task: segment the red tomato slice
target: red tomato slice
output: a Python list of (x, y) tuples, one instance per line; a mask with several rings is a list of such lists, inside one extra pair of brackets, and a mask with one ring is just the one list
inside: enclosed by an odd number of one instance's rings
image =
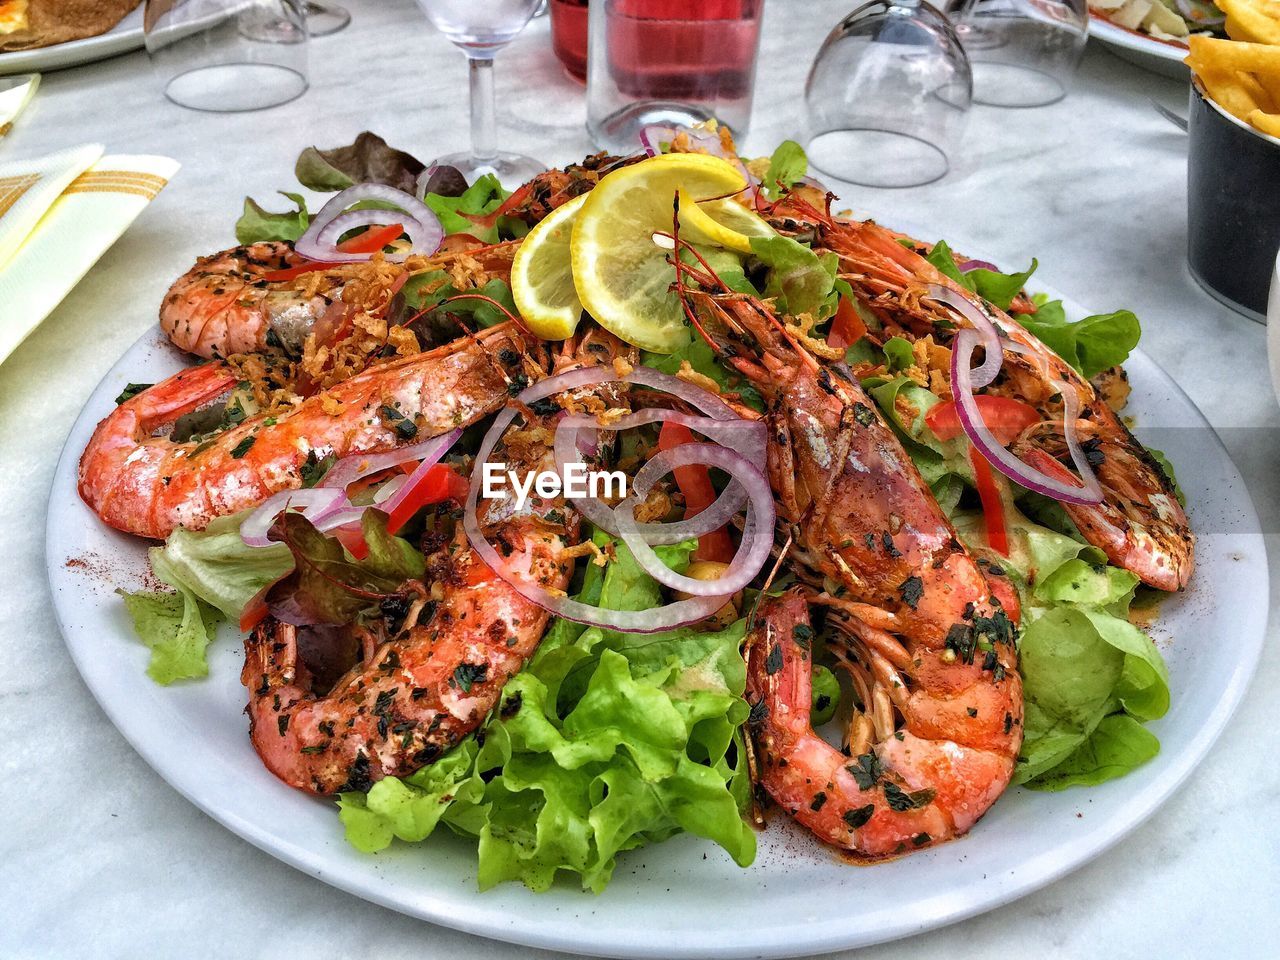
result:
[[(717, 494), (711, 480), (709, 469), (702, 465), (693, 464), (677, 468), (673, 471), (677, 485), (685, 500), (685, 517), (690, 518), (703, 511), (715, 501)], [(700, 536), (694, 559), (730, 563), (734, 557), (734, 548), (725, 527)], [(661, 428), (658, 444), (659, 450), (669, 450), (695, 440), (692, 431), (684, 425), (666, 421)]]
[[(337, 250), (346, 253), (373, 253), (393, 242), (405, 231), (403, 225), (398, 223), (379, 227), (372, 227), (364, 233), (337, 244)], [(263, 274), (262, 278), (270, 282), (277, 282), (290, 280), (307, 273), (328, 268), (331, 264), (308, 260), (292, 267)]]
[(827, 340), (832, 347), (842, 349), (855, 343), (867, 333), (867, 328), (856, 308), (847, 298), (841, 297), (838, 302), (837, 308)]
[(975, 449), (971, 449), (970, 458), (975, 474), (975, 482), (982, 506), (986, 537), (989, 546), (1003, 556), (1009, 556), (1009, 544), (1002, 497), (999, 483), (988, 460)]
[[(992, 395), (979, 395), (974, 398), (985, 424), (1002, 444), (1008, 445), (1024, 430), (1042, 419), (1038, 412), (1027, 403), (1011, 398)], [(942, 440), (951, 440), (963, 433), (955, 401), (944, 401), (931, 408), (925, 416), (926, 425)]]
[(467, 480), (459, 475), (452, 467), (436, 463), (406, 493), (389, 515), (388, 532), (396, 534), (422, 507), (448, 500), (459, 502), (465, 501), (468, 489)]

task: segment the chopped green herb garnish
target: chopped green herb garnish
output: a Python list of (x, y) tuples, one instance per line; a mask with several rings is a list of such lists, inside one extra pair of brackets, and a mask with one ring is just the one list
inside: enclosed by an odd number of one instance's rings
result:
[(919, 576), (911, 575), (900, 585), (899, 589), (902, 601), (914, 610), (923, 596), (924, 588), (923, 582)]
[(149, 383), (134, 383), (130, 382), (114, 400), (117, 405), (121, 404), (154, 385)]
[(862, 827), (870, 820), (875, 811), (875, 804), (868, 804), (862, 807), (851, 809), (847, 811), (843, 814), (842, 818), (851, 829), (856, 829)]

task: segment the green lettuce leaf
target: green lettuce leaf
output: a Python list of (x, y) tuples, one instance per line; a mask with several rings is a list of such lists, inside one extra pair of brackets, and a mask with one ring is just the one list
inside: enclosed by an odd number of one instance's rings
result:
[(1095, 606), (1119, 616), (1126, 614), (1140, 579), (1127, 570), (1107, 565), (1092, 564), (1076, 556), (1064, 562), (1035, 585), (1034, 594), (1037, 599), (1050, 603), (1070, 603), (1078, 605)]
[(783, 187), (789, 187), (807, 175), (808, 165), (807, 157), (802, 147), (793, 140), (785, 140), (776, 148), (771, 157), (769, 167), (762, 184), (769, 199), (776, 200), (780, 197)]
[(1159, 739), (1131, 716), (1122, 713), (1105, 716), (1085, 741), (1057, 765), (1035, 778), (1028, 786), (1041, 790), (1054, 791), (1074, 786), (1092, 786), (1123, 775), (1154, 758), (1159, 752)]
[(459, 196), (446, 196), (436, 193), (428, 193), (423, 200), (438, 216), (447, 234), (464, 233), (470, 234), (487, 243), (498, 242), (497, 225), (483, 227), (467, 217), (483, 217), (495, 212), (509, 194), (494, 175), (487, 174), (480, 177)]
[[(339, 804), (348, 839), (361, 850), (380, 850), (396, 839), (423, 841), (441, 824), (478, 842), (478, 882), (482, 889), (514, 879), (534, 890), (546, 890), (561, 873), (577, 875), (584, 889), (599, 892), (608, 884), (620, 853), (685, 832), (714, 840), (744, 867), (755, 857), (755, 834), (739, 816), (748, 791), (738, 730), (748, 711), (744, 700), (745, 672), (739, 650), (746, 624), (741, 621), (724, 630), (705, 634), (686, 628), (648, 637), (553, 625), (530, 665), (506, 685), (498, 709), (483, 730), (482, 746), (470, 738), (436, 763), (402, 779), (383, 779), (366, 794), (344, 793)], [(589, 573), (577, 598), (617, 609), (646, 609), (662, 601), (659, 588), (619, 543), (616, 556), (601, 575)], [(665, 562), (679, 570), (687, 565), (693, 542), (658, 549)]]
[(153, 571), (159, 579), (178, 588), (174, 593), (147, 591), (129, 592), (118, 590), (132, 619), (136, 633), (151, 652), (147, 673), (157, 683), (168, 685), (177, 680), (204, 677), (208, 672), (205, 650), (214, 637), (219, 615), (217, 610), (199, 600), (193, 592), (181, 585), (181, 579), (171, 568), (163, 556), (153, 557)]
[(279, 213), (273, 213), (266, 210), (251, 198), (245, 197), (243, 213), (235, 225), (236, 242), (244, 245), (270, 241), (296, 241), (308, 228), (310, 221), (305, 199), (299, 194), (281, 191), (281, 195), (295, 203), (295, 210)]
[(670, 354), (663, 355), (646, 352), (642, 352), (642, 363), (667, 374), (676, 375), (686, 360), (696, 372), (713, 380), (724, 392), (737, 392), (745, 404), (758, 411), (763, 411), (764, 405), (761, 395), (739, 374), (728, 369), (719, 359), (712, 348), (700, 337), (695, 337), (691, 341)]
[(819, 318), (824, 305), (834, 288), (836, 263), (835, 256), (821, 258), (810, 248), (789, 237), (751, 237), (752, 254), (770, 269), (764, 296), (776, 299), (779, 310), (792, 315), (809, 314)]
[[(1025, 701), (1024, 742), (1014, 781), (1038, 787), (1038, 778), (1073, 756), (1072, 776), (1082, 776), (1087, 754), (1078, 753), (1105, 718), (1122, 712), (1137, 721), (1154, 720), (1166, 712), (1169, 701), (1167, 671), (1150, 638), (1126, 621), (1094, 609), (1064, 605), (1049, 609), (1025, 625), (1020, 646)], [(1129, 770), (1113, 756), (1105, 763), (1112, 776)], [(1150, 759), (1147, 753), (1135, 753), (1131, 756)], [(1100, 768), (1089, 775), (1101, 777)]]
[(502, 305), (511, 314), (517, 313), (511, 288), (507, 282), (497, 277), (492, 278), (478, 289), (461, 289), (453, 285), (444, 271), (436, 270), (415, 275), (405, 285), (402, 291), (409, 314), (422, 316), (415, 320), (415, 324), (426, 324), (433, 329), (438, 327), (444, 341), (449, 341), (457, 337), (461, 329), (455, 318), (461, 318), (481, 327), (491, 327), (507, 320), (507, 315), (495, 305), (477, 297), (464, 296), (453, 300), (461, 294), (479, 294)]
[(1006, 274), (984, 268), (976, 268), (963, 272), (955, 261), (953, 253), (945, 241), (939, 240), (925, 258), (946, 276), (1003, 310), (1007, 310), (1039, 265), (1033, 257), (1031, 267), (1020, 273)]
[(216, 609), (229, 619), (238, 620), (246, 607), (263, 589), (289, 572), (294, 564), (288, 548), (281, 543), (259, 548), (246, 546), (240, 535), (241, 524), (251, 511), (215, 519), (204, 531), (192, 531), (180, 527), (171, 534), (163, 547), (151, 548), (152, 569), (165, 571), (164, 581), (177, 588), (187, 590), (202, 602)]
[(1137, 317), (1128, 310), (1086, 317), (1075, 323), (1068, 322), (1061, 301), (1049, 301), (1041, 294), (1034, 298), (1038, 308), (1035, 313), (1015, 315), (1014, 319), (1048, 346), (1086, 378), (1092, 378), (1102, 371), (1123, 363), (1140, 340), (1141, 327)]
[(895, 336), (886, 341), (883, 348), (889, 371), (896, 372), (908, 369), (914, 365), (916, 361), (911, 342), (903, 338)]

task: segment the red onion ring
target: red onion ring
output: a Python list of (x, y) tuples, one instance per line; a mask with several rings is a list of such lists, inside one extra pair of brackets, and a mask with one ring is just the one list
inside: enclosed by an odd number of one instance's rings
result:
[(994, 272), (1000, 272), (998, 267), (988, 261), (973, 259), (959, 261), (956, 266), (960, 272), (965, 273), (975, 269), (985, 269)]
[(393, 478), (375, 495), (374, 504), (390, 514), (426, 472), (436, 465), (462, 434), (461, 428), (428, 440), (376, 455), (353, 455), (338, 462), (315, 488), (282, 491), (268, 498), (241, 524), (241, 539), (250, 547), (265, 547), (273, 544), (266, 535), (279, 514), (298, 503), (302, 506), (301, 512), (321, 533), (359, 522), (367, 506), (352, 505), (346, 494), (346, 487), (353, 482), (378, 471), (417, 459), (422, 461), (411, 474)]
[(1064, 435), (1073, 462), (1082, 479), (1082, 486), (1066, 483), (1034, 469), (1015, 456), (999, 442), (986, 426), (975, 401), (973, 380), (969, 365), (978, 342), (978, 332), (971, 330), (962, 330), (957, 333), (953, 346), (950, 375), (952, 389), (961, 426), (975, 448), (1003, 474), (1028, 489), (1062, 502), (1086, 505), (1102, 503), (1103, 493), (1096, 477), (1076, 439), (1075, 425), (1079, 412), (1079, 397), (1074, 387), (1062, 380), (1050, 381), (1062, 393), (1064, 406)]
[[(764, 423), (757, 421), (726, 421), (658, 408), (649, 408), (631, 414), (606, 425), (589, 416), (568, 416), (559, 422), (554, 443), (555, 462), (562, 475), (568, 463), (579, 462), (573, 455), (579, 431), (585, 429), (619, 431), (655, 422), (677, 422), (722, 444), (730, 443), (752, 462), (764, 463), (763, 452), (767, 438)], [(651, 545), (672, 544), (719, 529), (740, 511), (748, 494), (736, 481), (725, 488), (713, 504), (695, 516), (678, 522), (636, 525), (637, 532)], [(582, 515), (612, 536), (621, 536), (614, 508), (593, 497), (574, 498), (573, 502)], [(636, 475), (632, 489), (641, 484), (656, 456)], [(668, 472), (664, 470), (643, 483), (643, 495), (647, 494), (654, 480)]]
[(395, 448), (386, 452), (370, 454), (354, 454), (338, 461), (322, 479), (318, 486), (344, 488), (356, 481), (379, 471), (392, 468), (413, 460), (430, 460), (433, 465), (447, 452), (461, 434), (461, 430), (456, 430), (423, 441)]
[(380, 505), (387, 513), (392, 513), (406, 498), (413, 489), (432, 468), (437, 465), (440, 459), (457, 441), (464, 432), (460, 427), (432, 439), (422, 446), (412, 458), (402, 457), (401, 462), (421, 456), (421, 461), (411, 474), (402, 482), (391, 496)]
[(746, 180), (747, 188), (754, 192), (758, 189), (759, 181), (751, 173), (739, 157), (726, 153), (719, 133), (680, 126), (658, 125), (646, 125), (640, 130), (639, 138), (648, 157), (658, 156), (662, 151), (660, 145), (664, 142), (671, 144), (680, 133), (686, 134), (694, 150), (725, 159), (735, 166)]
[[(523, 393), (529, 403), (556, 393), (611, 382), (638, 384), (676, 396), (714, 420), (732, 424), (734, 443), (750, 461), (761, 464), (766, 462), (766, 432), (762, 423), (744, 420), (715, 395), (678, 378), (644, 366), (635, 367), (628, 375), (620, 377), (610, 367), (582, 367), (543, 381)], [(582, 429), (624, 429), (664, 419), (680, 422), (715, 440), (714, 431), (729, 436), (709, 423), (698, 424), (704, 419), (674, 411), (651, 412), (641, 411), (620, 419), (612, 426), (600, 425), (593, 417), (588, 420), (564, 418), (557, 428), (555, 451), (557, 470), (563, 471), (570, 458)], [(582, 515), (612, 535), (618, 536), (612, 508), (593, 498), (575, 498), (575, 502)], [(696, 517), (670, 526), (689, 532), (700, 527)], [(726, 508), (721, 502), (727, 496), (738, 496), (740, 492), (726, 488), (713, 506), (721, 511)]]
[[(742, 589), (757, 575), (770, 554), (775, 513), (769, 482), (755, 465), (733, 450), (710, 443), (690, 443), (656, 454), (637, 475), (631, 494), (614, 509), (621, 537), (643, 569), (659, 583), (693, 596), (723, 598)], [(682, 575), (667, 567), (649, 545), (634, 518), (635, 507), (644, 499), (658, 478), (679, 467), (694, 464), (715, 466), (728, 472), (735, 482), (743, 487), (748, 501), (748, 512), (739, 548), (723, 577), (713, 581), (702, 581)]]
[[(1187, 21), (1197, 26), (1208, 27), (1216, 27), (1225, 23), (1226, 16), (1211, 5), (1195, 3), (1190, 0), (1173, 0), (1179, 14)], [(1215, 12), (1209, 14), (1205, 9), (1206, 5)]]
[[(373, 183), (362, 183), (343, 190), (326, 203), (316, 215), (305, 232), (295, 243), (295, 251), (300, 255), (319, 262), (330, 263), (362, 262), (373, 259), (374, 253), (349, 253), (338, 250), (335, 245), (342, 233), (360, 226), (402, 223), (411, 241), (411, 254), (430, 254), (436, 250), (444, 236), (444, 229), (435, 213), (421, 201), (409, 194), (389, 186)], [(374, 199), (394, 205), (398, 210), (371, 208), (348, 210), (354, 203)], [(410, 253), (396, 253), (385, 258), (392, 262), (403, 262)]]
[(638, 134), (646, 153), (651, 157), (661, 154), (661, 143), (673, 144), (678, 135), (685, 134), (693, 147), (703, 150), (712, 155), (728, 159), (719, 134), (705, 129), (701, 130), (689, 127), (653, 124), (643, 127)]
[[(589, 605), (562, 595), (555, 595), (509, 570), (495, 548), (486, 540), (480, 527), (477, 507), (483, 470), (498, 442), (520, 411), (509, 406), (498, 414), (482, 442), (475, 461), (464, 512), (464, 529), (473, 549), (495, 574), (531, 602), (566, 620), (628, 633), (655, 633), (698, 622), (716, 612), (724, 603), (723, 597), (698, 597), (643, 611), (611, 611)], [(524, 392), (519, 399), (527, 403), (526, 394), (545, 386), (545, 381)], [(542, 395), (560, 391), (553, 388)]]
[(343, 490), (316, 488), (281, 491), (264, 500), (241, 524), (240, 535), (243, 542), (249, 547), (268, 547), (274, 543), (266, 536), (280, 513), (295, 507), (300, 513), (316, 524), (333, 515), (347, 502)]
[(931, 283), (925, 287), (925, 295), (950, 307), (966, 319), (977, 333), (985, 352), (984, 363), (969, 372), (967, 362), (965, 366), (974, 389), (979, 389), (992, 383), (999, 373), (1003, 360), (1001, 340), (993, 321), (971, 300), (954, 289), (941, 284)]

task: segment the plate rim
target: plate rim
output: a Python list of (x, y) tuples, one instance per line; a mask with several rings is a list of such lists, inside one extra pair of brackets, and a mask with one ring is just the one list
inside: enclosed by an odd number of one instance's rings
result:
[[(402, 886), (370, 878), (370, 873), (336, 871), (322, 849), (299, 845), (224, 808), (200, 789), (202, 778), (190, 768), (172, 768), (160, 758), (164, 750), (152, 747), (121, 722), (115, 701), (106, 701), (89, 679), (66, 622), (56, 576), (62, 552), (55, 543), (55, 500), (71, 479), (73, 488), (79, 452), (70, 446), (95, 397), (129, 360), (137, 346), (158, 335), (153, 326), (144, 332), (112, 366), (88, 396), (61, 449), (50, 492), (45, 531), (46, 573), (50, 586), (54, 616), (70, 656), (95, 701), (130, 746), (173, 789), (216, 822), (269, 855), (310, 876), (377, 905), (448, 928), (512, 944), (598, 956), (650, 958), (790, 957), (859, 947), (894, 940), (953, 924), (1020, 899), (1083, 867), (1127, 837), (1166, 804), (1226, 728), (1249, 688), (1263, 649), (1270, 610), (1266, 543), (1259, 535), (1257, 547), (1264, 573), (1253, 595), (1261, 600), (1250, 619), (1262, 618), (1223, 685), (1221, 696), (1153, 794), (1149, 788), (1123, 800), (1112, 815), (1071, 843), (1071, 856), (1063, 860), (1057, 847), (1020, 864), (1015, 877), (961, 902), (954, 896), (937, 894), (870, 936), (858, 932), (855, 919), (807, 922), (803, 941), (783, 937), (795, 927), (767, 927), (754, 932), (751, 940), (724, 944), (721, 936), (681, 928), (682, 942), (620, 943), (609, 928), (570, 921), (559, 927), (544, 925), (525, 928), (501, 920), (473, 887), (465, 896), (463, 906), (443, 896), (428, 900), (405, 896)], [(1172, 390), (1192, 409), (1200, 426), (1208, 427), (1228, 480), (1238, 485), (1246, 508), (1235, 537), (1261, 534), (1253, 499), (1235, 463), (1201, 411), (1165, 370), (1139, 349), (1129, 362), (1145, 366), (1162, 387)], [(582, 894), (584, 911), (591, 910), (590, 895)], [(1058, 295), (1048, 284), (1036, 285), (1051, 296)]]
[(0, 53), (0, 75), (30, 72), (44, 72), (84, 65), (142, 48), (146, 44), (142, 16), (143, 4), (132, 10), (114, 26), (104, 33), (46, 46)]
[(1090, 10), (1089, 36), (1094, 37), (1104, 43), (1173, 62), (1182, 63), (1190, 49), (1185, 44), (1178, 46), (1174, 42), (1161, 40), (1121, 26)]

